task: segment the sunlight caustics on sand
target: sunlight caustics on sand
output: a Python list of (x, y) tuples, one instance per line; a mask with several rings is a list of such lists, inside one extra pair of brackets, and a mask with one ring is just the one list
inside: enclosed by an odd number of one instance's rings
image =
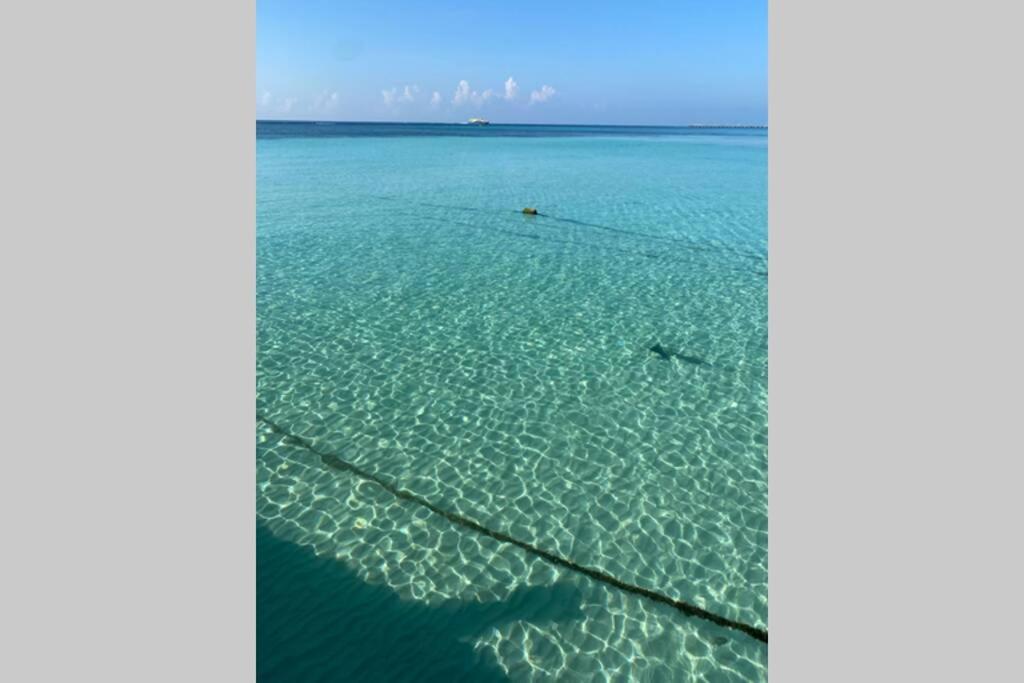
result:
[[(257, 301), (258, 519), (268, 535), (338, 564), (347, 577), (390, 592), (419, 625), (456, 614), (488, 614), (458, 632), (470, 653), (462, 674), (426, 674), (465, 680), (760, 680), (766, 677), (767, 647), (758, 638), (609, 584), (524, 550), (525, 545), (767, 634), (767, 136), (764, 131), (529, 127), (475, 126), (472, 133), (420, 126), (407, 135), (342, 125), (260, 124), (257, 145)], [(520, 597), (555, 588), (566, 595), (562, 611), (524, 609)], [(262, 672), (281, 665), (269, 645), (260, 655)], [(394, 494), (372, 478), (432, 505), (450, 517)], [(372, 476), (325, 466), (324, 453)], [(264, 633), (303, 633), (276, 629), (269, 616), (259, 622)], [(453, 517), (472, 521), (497, 537), (451, 521)], [(396, 668), (394, 681), (418, 678)], [(386, 619), (368, 612), (365, 627)], [(330, 647), (318, 665), (329, 668)], [(318, 655), (303, 664), (315, 672)]]

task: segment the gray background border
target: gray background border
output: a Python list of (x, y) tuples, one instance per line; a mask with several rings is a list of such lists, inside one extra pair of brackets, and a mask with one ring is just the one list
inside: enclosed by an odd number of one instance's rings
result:
[(1020, 194), (1020, 22), (1010, 3), (772, 1), (770, 5), (769, 552), (770, 676), (777, 681), (862, 681), (1006, 680), (1019, 677), (1013, 621), (1021, 610), (1017, 476), (1020, 371), (1020, 218), (1010, 205)]
[(3, 561), (0, 566), (0, 681), (250, 681), (255, 679), (255, 337), (254, 269), (255, 7), (251, 2), (100, 2), (85, 3), (6, 3), (0, 13), (0, 65), (4, 94), (2, 272), (4, 427), (2, 483)]
[[(254, 680), (254, 5), (241, 2), (151, 4), (100, 2), (6, 6), (0, 12), (0, 70), (5, 86), (2, 278), (4, 411), (2, 626), (1, 680), (238, 681)], [(1010, 3), (832, 3), (774, 0), (770, 8), (770, 421), (771, 676), (777, 681), (1003, 680), (1016, 671), (1013, 623), (1021, 605), (1017, 485), (1020, 347), (1019, 217), (1011, 205), (1020, 191), (1019, 19)]]

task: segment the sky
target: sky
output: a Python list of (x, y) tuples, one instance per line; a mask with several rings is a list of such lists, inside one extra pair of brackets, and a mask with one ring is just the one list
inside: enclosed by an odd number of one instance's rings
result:
[(256, 113), (257, 119), (354, 121), (461, 122), (475, 116), (497, 123), (662, 125), (767, 124), (767, 0), (623, 0), (563, 1), (342, 0), (257, 0)]

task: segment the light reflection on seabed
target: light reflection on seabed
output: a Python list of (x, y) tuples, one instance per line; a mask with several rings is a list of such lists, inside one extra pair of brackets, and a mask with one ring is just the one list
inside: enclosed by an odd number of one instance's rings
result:
[[(548, 179), (531, 188), (530, 202), (568, 220), (540, 225), (521, 215), (462, 212), (451, 225), (442, 206), (494, 207), (496, 197), (522, 194), (521, 180), (498, 169), (474, 187), (410, 172), (434, 173), (423, 158), (434, 142), (421, 140), (401, 173), (374, 165), (369, 151), (348, 140), (344, 162), (312, 164), (326, 176), (281, 181), (274, 163), (299, 163), (285, 151), (260, 155), (261, 190), (258, 234), (258, 400), (260, 411), (289, 431), (456, 514), (632, 584), (685, 599), (727, 618), (767, 629), (767, 286), (747, 252), (761, 253), (758, 239), (744, 240), (745, 224), (763, 228), (759, 211), (735, 206), (717, 213), (697, 194), (667, 201), (653, 189), (615, 192), (614, 175), (559, 159)], [(433, 606), (450, 600), (500, 602), (522, 587), (570, 582), (581, 590), (581, 618), (553, 623), (503, 622), (473, 642), (513, 680), (764, 680), (768, 648), (753, 638), (606, 585), (455, 524), (353, 475), (326, 468), (317, 456), (260, 424), (257, 457), (257, 516), (274, 534), (341, 561), (368, 581), (389, 586), (406, 599)], [(715, 239), (675, 234), (701, 250), (648, 237), (673, 225), (715, 226)], [(433, 208), (359, 199), (376, 193), (443, 205)], [(330, 184), (333, 200), (312, 211), (309, 194)], [(472, 170), (489, 164), (472, 149), (461, 160)], [(451, 188), (445, 192), (408, 192), (417, 181), (425, 188)], [(632, 231), (638, 235), (595, 229), (593, 225)], [(524, 229), (551, 240), (522, 238)]]

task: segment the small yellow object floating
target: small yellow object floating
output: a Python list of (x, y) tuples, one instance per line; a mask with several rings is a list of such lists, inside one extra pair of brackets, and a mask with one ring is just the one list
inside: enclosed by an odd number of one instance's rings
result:
[(528, 208), (523, 208), (522, 213), (528, 215), (537, 215), (538, 213), (537, 209), (528, 207)]

